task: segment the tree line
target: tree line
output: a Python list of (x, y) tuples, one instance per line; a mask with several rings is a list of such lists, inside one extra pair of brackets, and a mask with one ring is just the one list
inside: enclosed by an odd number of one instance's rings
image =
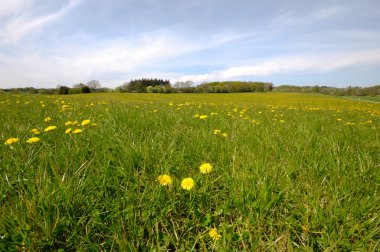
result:
[(280, 85), (282, 86), (275, 87), (273, 91), (282, 92), (286, 92), (309, 93), (316, 93), (332, 95), (341, 96), (380, 96), (380, 85), (377, 85), (369, 87), (364, 87), (352, 86), (341, 88), (332, 87), (315, 85), (313, 86), (305, 86), (285, 85)]
[(83, 83), (76, 84), (71, 87), (60, 85), (55, 88), (48, 89), (44, 88), (39, 89), (31, 87), (4, 89), (0, 89), (0, 93), (27, 94), (59, 94), (63, 95), (70, 94), (103, 93), (109, 93), (113, 92), (122, 93), (126, 92), (133, 93), (224, 93), (247, 92), (268, 92), (272, 91), (279, 92), (317, 93), (323, 94), (343, 96), (375, 96), (380, 95), (380, 85), (365, 87), (352, 86), (341, 88), (315, 85), (311, 86), (282, 85), (275, 87), (272, 83), (266, 82), (238, 81), (206, 82), (196, 85), (191, 81), (179, 81), (172, 85), (169, 80), (157, 79), (135, 79), (125, 83), (113, 89), (103, 87), (98, 80), (91, 80), (85, 84)]

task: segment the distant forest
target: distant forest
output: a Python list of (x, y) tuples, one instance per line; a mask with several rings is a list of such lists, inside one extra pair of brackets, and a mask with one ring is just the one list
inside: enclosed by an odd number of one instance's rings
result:
[(58, 94), (62, 95), (71, 94), (98, 93), (225, 93), (248, 92), (286, 92), (309, 93), (316, 93), (341, 96), (380, 96), (380, 85), (365, 87), (351, 86), (344, 88), (340, 88), (316, 85), (312, 86), (281, 85), (276, 87), (272, 83), (262, 82), (240, 81), (207, 82), (196, 85), (191, 81), (177, 82), (172, 86), (169, 80), (157, 79), (146, 79), (137, 79), (126, 82), (114, 89), (102, 87), (99, 81), (95, 80), (90, 81), (85, 84), (83, 83), (76, 84), (71, 87), (63, 86), (58, 86), (55, 88), (41, 88), (41, 89), (30, 87), (22, 88), (0, 89), (0, 93), (23, 94)]

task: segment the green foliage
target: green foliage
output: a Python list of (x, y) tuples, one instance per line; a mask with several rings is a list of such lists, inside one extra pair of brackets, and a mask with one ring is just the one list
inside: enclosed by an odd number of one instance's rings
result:
[(201, 92), (216, 93), (220, 93), (243, 92), (263, 92), (272, 91), (273, 86), (272, 83), (256, 82), (233, 81), (227, 81), (223, 82), (214, 82), (204, 83), (198, 86), (197, 85), (197, 89)]
[(369, 87), (354, 87), (350, 86), (346, 88), (341, 88), (322, 86), (314, 85), (316, 86), (300, 86), (286, 85), (282, 85), (275, 88), (275, 91), (282, 92), (288, 92), (311, 93), (317, 93), (334, 95), (341, 96), (379, 96), (380, 94), (380, 85), (377, 85)]
[(137, 80), (132, 80), (128, 83), (124, 84), (124, 87), (121, 88), (129, 92), (133, 92), (142, 93), (146, 92), (155, 93), (168, 93), (171, 88), (171, 86), (169, 80), (155, 79), (143, 79), (145, 78)]
[[(0, 115), (4, 122), (0, 125), (0, 251), (293, 251), (379, 251), (380, 155), (380, 105), (315, 94), (287, 94), (270, 92), (242, 94), (101, 94), (55, 96), (21, 95), (0, 95)], [(181, 188), (181, 180), (187, 177), (195, 179), (195, 187), (188, 191)], [(161, 174), (169, 174), (173, 180), (172, 186), (161, 186), (157, 180)], [(212, 173), (201, 174), (198, 167), (207, 161), (213, 165)], [(40, 129), (39, 142), (30, 144), (25, 141), (33, 136), (32, 128)], [(214, 227), (221, 236), (221, 240), (213, 240), (208, 233)], [(65, 134), (68, 127), (83, 129), (79, 134)], [(43, 132), (48, 125), (58, 126), (55, 131)], [(4, 144), (11, 136), (20, 140), (12, 144)], [(64, 125), (68, 121), (78, 121), (79, 125)], [(215, 134), (215, 128), (228, 135)], [(87, 125), (80, 125), (86, 119), (92, 121)], [(46, 123), (47, 116), (53, 119)]]

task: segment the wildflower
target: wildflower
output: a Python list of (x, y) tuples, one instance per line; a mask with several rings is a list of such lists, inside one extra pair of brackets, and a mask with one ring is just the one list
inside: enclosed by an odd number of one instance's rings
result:
[(44, 132), (47, 132), (57, 129), (57, 126), (47, 126), (49, 127), (45, 128)]
[(6, 145), (10, 145), (19, 141), (19, 139), (17, 138), (9, 138), (9, 140), (8, 138), (4, 144)]
[(169, 175), (163, 174), (164, 175), (159, 175), (158, 178), (159, 183), (163, 186), (168, 186), (169, 184), (169, 187), (172, 183), (172, 179)]
[(210, 114), (211, 116), (219, 114), (216, 112), (211, 112)]
[(43, 120), (46, 122), (50, 122), (52, 119), (53, 118), (47, 117)]
[(30, 130), (30, 132), (36, 135), (40, 134), (40, 131), (36, 128), (34, 128)]
[(83, 130), (78, 128), (78, 129), (73, 130), (72, 133), (75, 134), (81, 133)]
[(221, 130), (217, 129), (215, 129), (213, 133), (216, 135), (219, 134), (221, 134)]
[(30, 143), (35, 143), (41, 140), (39, 139), (41, 138), (35, 137), (33, 137), (29, 139), (25, 142)]
[(200, 114), (199, 119), (207, 119), (208, 116), (206, 115), (201, 115)]
[(65, 126), (69, 126), (74, 124), (73, 123), (72, 121), (67, 121), (66, 123), (65, 121)]
[(226, 133), (222, 133), (222, 137), (227, 138), (228, 136), (228, 134)]
[(69, 134), (70, 133), (72, 129), (70, 128), (68, 128), (65, 132), (65, 134)]
[(83, 126), (90, 124), (91, 121), (87, 119), (88, 120), (83, 120), (81, 123), (82, 127)]
[(175, 104), (173, 102), (169, 102), (169, 106), (173, 106)]
[(187, 178), (183, 179), (181, 183), (181, 187), (186, 190), (190, 190), (194, 187), (195, 183), (193, 179), (191, 178)]
[(199, 118), (200, 116), (201, 115), (197, 114), (192, 117), (194, 118)]
[(215, 228), (213, 228), (209, 231), (208, 235), (209, 233), (209, 236), (215, 240), (219, 240), (222, 236), (219, 234)]
[(337, 121), (342, 121), (342, 119), (341, 118), (337, 118)]
[(285, 121), (283, 120), (278, 121), (281, 123), (285, 123)]
[(355, 123), (351, 122), (347, 122), (346, 125), (355, 125)]
[(209, 163), (203, 163), (199, 168), (201, 173), (203, 174), (210, 173), (212, 170), (213, 166)]

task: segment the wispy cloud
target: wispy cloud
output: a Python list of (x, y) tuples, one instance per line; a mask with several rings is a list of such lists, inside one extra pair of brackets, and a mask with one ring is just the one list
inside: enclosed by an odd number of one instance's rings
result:
[[(46, 26), (50, 23), (58, 19), (63, 16), (79, 3), (79, 0), (70, 0), (64, 7), (57, 11), (44, 15), (34, 17), (29, 14), (31, 11), (29, 10), (8, 20), (3, 31), (2, 42), (6, 44), (16, 44), (21, 39), (25, 36), (32, 33), (40, 30)], [(8, 4), (6, 8), (13, 9), (20, 6), (25, 3), (21, 0), (17, 0), (15, 5), (10, 5)]]
[(175, 77), (179, 80), (192, 80), (199, 83), (207, 81), (226, 80), (236, 79), (249, 76), (252, 77), (268, 76), (278, 74), (296, 74), (308, 72), (309, 73), (327, 73), (353, 67), (361, 67), (375, 64), (376, 65), (380, 65), (380, 52), (379, 48), (374, 50), (363, 51), (351, 53), (344, 53), (333, 55), (319, 55), (297, 56), (286, 57), (280, 58), (276, 58), (252, 65), (234, 66), (222, 70), (214, 71), (208, 73), (192, 75), (186, 75), (179, 77)]
[[(29, 83), (33, 80), (33, 84), (37, 83), (43, 86), (51, 86), (51, 83), (70, 85), (81, 81), (85, 81), (99, 76), (104, 81), (108, 81), (116, 85), (130, 79), (125, 79), (105, 77), (117, 75), (129, 78), (138, 72), (140, 76), (146, 76), (148, 69), (155, 69), (158, 65), (175, 60), (186, 54), (197, 52), (208, 49), (217, 47), (223, 44), (237, 39), (241, 37), (230, 33), (216, 34), (206, 38), (190, 41), (185, 38), (169, 32), (156, 32), (149, 34), (143, 34), (140, 36), (132, 38), (115, 38), (108, 41), (102, 41), (98, 43), (93, 43), (86, 48), (73, 44), (64, 44), (65, 52), (59, 51), (50, 53), (30, 52), (24, 52), (20, 51), (20, 55), (16, 58), (0, 53), (0, 75), (3, 76), (1, 86), (7, 83)], [(156, 76), (163, 76), (162, 73), (157, 72)]]

